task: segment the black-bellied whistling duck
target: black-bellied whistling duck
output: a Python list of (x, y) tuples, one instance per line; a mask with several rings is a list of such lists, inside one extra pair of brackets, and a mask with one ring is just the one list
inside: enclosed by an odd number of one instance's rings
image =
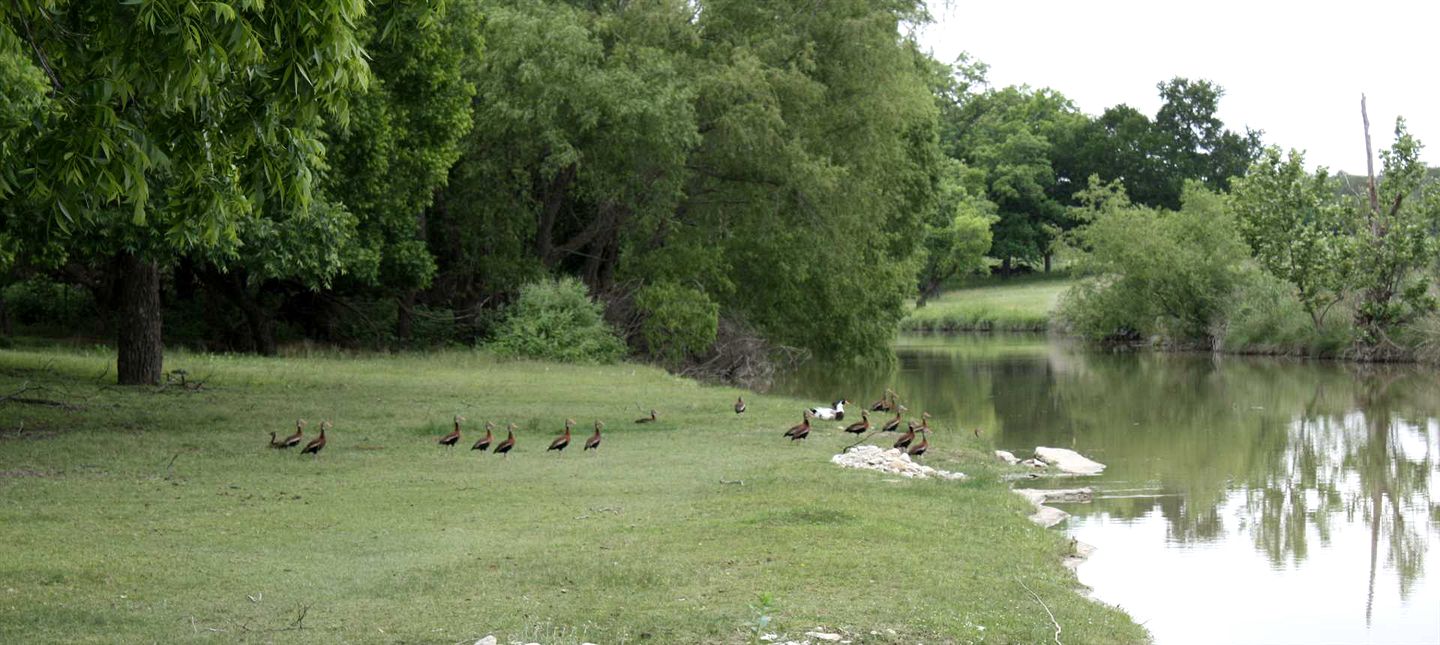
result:
[(324, 448), (327, 442), (326, 435), (326, 429), (331, 427), (331, 423), (327, 420), (322, 422), (320, 429), (320, 433), (318, 437), (310, 441), (302, 450), (301, 454), (313, 454), (318, 458), (319, 451)]
[(903, 449), (909, 447), (913, 441), (916, 435), (915, 429), (910, 429), (899, 437), (894, 443), (893, 448), (898, 449)]
[(790, 438), (792, 442), (799, 440), (807, 439), (809, 434), (812, 430), (807, 418), (800, 428), (791, 434)]
[(439, 439), (437, 443), (452, 449), (458, 442), (461, 437), (461, 432), (460, 425), (464, 417), (457, 415), (454, 418), (454, 429), (449, 433)]
[(913, 419), (909, 421), (907, 425), (909, 430), (914, 431), (923, 428), (928, 428), (928, 420), (931, 415), (927, 412), (923, 412), (921, 419), (918, 423)]
[(881, 432), (891, 432), (898, 431), (902, 418), (903, 414), (906, 410), (905, 406), (897, 406), (896, 415), (893, 419), (888, 420), (881, 428)]
[(871, 429), (871, 425), (868, 419), (868, 412), (862, 410), (862, 420), (859, 422), (851, 424), (844, 429), (844, 432), (860, 435), (867, 432)]
[(494, 454), (505, 454), (508, 459), (508, 454), (513, 448), (515, 444), (515, 437), (512, 431), (518, 427), (513, 423), (509, 423), (507, 427), (507, 438), (498, 444), (494, 450)]
[(914, 457), (920, 457), (927, 451), (929, 446), (928, 441), (928, 430), (922, 436), (921, 443), (910, 446), (908, 452), (909, 456)]
[(572, 419), (566, 419), (564, 433), (563, 435), (554, 439), (546, 451), (563, 451), (568, 445), (571, 439), (571, 428), (576, 422)]
[(802, 422), (791, 427), (782, 436), (794, 439), (794, 435), (802, 430), (808, 434), (810, 426), (810, 412), (807, 410), (802, 413)]
[(981, 436), (981, 429), (977, 427), (972, 430), (974, 435), (977, 439)]
[(648, 417), (644, 417), (636, 419), (633, 423), (640, 424), (649, 423), (653, 422), (657, 420), (657, 410), (651, 409)]
[(483, 451), (487, 449), (493, 441), (493, 434), (494, 424), (487, 421), (485, 425), (486, 434), (472, 446), (472, 450), (479, 450)]
[(601, 441), (601, 429), (604, 425), (603, 422), (597, 420), (594, 425), (594, 433), (585, 443), (583, 450), (586, 451), (597, 449)]
[(276, 433), (272, 431), (269, 433), (270, 435), (269, 447), (273, 449), (282, 447), (282, 442), (276, 438)]
[(737, 397), (737, 400), (734, 406), (735, 414), (741, 414), (745, 412), (747, 408), (745, 402), (743, 401), (743, 397)]
[(298, 445), (303, 438), (303, 429), (307, 423), (302, 419), (297, 419), (295, 433), (284, 438), (279, 444), (274, 446), (277, 448), (290, 448)]
[(888, 412), (893, 410), (895, 405), (893, 399), (895, 394), (891, 389), (887, 388), (879, 401), (872, 403), (869, 407), (869, 411), (881, 411)]

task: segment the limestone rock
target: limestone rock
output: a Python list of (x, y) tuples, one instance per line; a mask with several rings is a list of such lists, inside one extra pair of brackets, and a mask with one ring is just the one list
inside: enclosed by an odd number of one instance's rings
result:
[(1074, 451), (1061, 448), (1037, 447), (1034, 452), (1037, 458), (1056, 467), (1063, 472), (1082, 475), (1094, 475), (1103, 472), (1106, 466), (1082, 456)]
[(940, 470), (913, 461), (906, 452), (896, 449), (885, 449), (872, 445), (862, 445), (832, 457), (832, 462), (843, 467), (871, 470), (911, 478), (963, 479), (967, 477), (962, 473)]
[(997, 450), (993, 452), (1000, 461), (1012, 465), (1018, 464), (1020, 460), (1011, 452), (1002, 450)]
[(488, 635), (476, 641), (474, 645), (497, 645), (497, 640), (495, 636), (492, 635)]

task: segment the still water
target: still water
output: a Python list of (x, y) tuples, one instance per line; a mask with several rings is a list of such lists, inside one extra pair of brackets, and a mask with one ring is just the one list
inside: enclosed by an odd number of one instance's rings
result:
[[(1098, 490), (1093, 504), (1056, 504), (1074, 515), (1057, 529), (1099, 548), (1077, 573), (1100, 602), (1119, 605), (1152, 632), (1157, 643), (1440, 643), (1440, 371), (1412, 366), (1373, 366), (1280, 359), (1092, 351), (1039, 336), (904, 336), (897, 343), (898, 365), (890, 369), (860, 370), (809, 366), (786, 378), (776, 389), (820, 401), (845, 397), (866, 405), (892, 386), (912, 411), (929, 410), (942, 430), (980, 427), (996, 446), (1026, 458), (1039, 445), (1071, 448), (1109, 466), (1102, 476), (1080, 480)], [(1077, 486), (1077, 480), (1057, 480), (1053, 487)], [(943, 432), (931, 442), (941, 448)]]

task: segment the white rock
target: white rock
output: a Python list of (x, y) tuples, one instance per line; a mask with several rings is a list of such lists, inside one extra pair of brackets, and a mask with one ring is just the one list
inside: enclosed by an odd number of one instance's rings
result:
[(885, 449), (871, 445), (863, 445), (832, 457), (832, 463), (845, 467), (872, 470), (912, 478), (920, 478), (933, 477), (947, 479), (965, 479), (965, 474), (940, 470), (915, 462), (903, 451), (896, 449)]
[(1063, 472), (1084, 475), (1092, 475), (1102, 473), (1106, 466), (1082, 456), (1074, 451), (1061, 448), (1037, 447), (1035, 453), (1037, 458), (1055, 466)]
[(807, 637), (815, 638), (821, 640), (834, 642), (842, 640), (842, 636), (839, 634), (815, 631), (805, 633)]
[(1019, 462), (1020, 465), (1038, 469), (1043, 469), (1048, 468), (1047, 464), (1039, 460), (1031, 458), (1033, 459), (1027, 459)]
[(1008, 464), (1013, 465), (1017, 464), (1020, 460), (1011, 452), (1002, 450), (997, 450), (993, 452), (998, 459)]
[(497, 640), (495, 636), (491, 635), (488, 635), (476, 641), (475, 645), (497, 645)]
[(1066, 520), (1070, 516), (1067, 512), (1048, 506), (1042, 506), (1038, 508), (1037, 512), (1030, 516), (1031, 521), (1047, 528), (1054, 526)]

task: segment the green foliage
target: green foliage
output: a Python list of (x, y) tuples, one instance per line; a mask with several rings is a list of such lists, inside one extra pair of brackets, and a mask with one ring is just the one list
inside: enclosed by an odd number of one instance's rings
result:
[(983, 173), (970, 171), (961, 162), (947, 158), (942, 163), (945, 170), (941, 178), (935, 208), (925, 219), (924, 260), (919, 276), (922, 305), (925, 298), (934, 294), (942, 283), (956, 275), (983, 271), (987, 268), (986, 255), (992, 244), (992, 224), (996, 221), (994, 204), (983, 197)]
[(1353, 328), (1346, 322), (1332, 320), (1318, 325), (1291, 284), (1267, 272), (1253, 272), (1241, 285), (1228, 309), (1220, 347), (1230, 352), (1320, 356), (1338, 356), (1353, 342)]
[(1354, 285), (1361, 295), (1354, 320), (1363, 343), (1370, 346), (1395, 345), (1391, 334), (1419, 317), (1435, 311), (1437, 302), (1429, 293), (1431, 280), (1421, 272), (1433, 262), (1440, 245), (1436, 233), (1440, 228), (1440, 182), (1428, 177), (1425, 166), (1418, 158), (1422, 145), (1407, 132), (1403, 118), (1396, 121), (1394, 146), (1381, 154), (1384, 171), (1370, 203), (1362, 207), (1363, 218), (1358, 227)]
[(85, 320), (94, 316), (96, 311), (94, 301), (90, 293), (80, 287), (56, 282), (43, 276), (35, 276), (6, 286), (0, 294), (13, 321), (23, 325), (42, 325), (68, 330), (76, 328)]
[(1112, 188), (1101, 187), (1093, 180), (1079, 217), (1090, 223), (1074, 231), (1072, 243), (1081, 250), (1076, 263), (1077, 270), (1093, 276), (1068, 293), (1061, 305), (1061, 317), (1072, 329), (1089, 338), (1100, 339), (1118, 336), (1157, 336), (1179, 343), (1212, 343), (1229, 304), (1245, 278), (1246, 249), (1235, 228), (1227, 198), (1192, 184), (1188, 188), (1180, 211), (1166, 211), (1131, 205)]
[(1318, 331), (1330, 308), (1345, 296), (1347, 278), (1353, 269), (1353, 210), (1345, 208), (1335, 197), (1327, 173), (1323, 168), (1313, 176), (1305, 169), (1303, 155), (1294, 151), (1283, 161), (1277, 148), (1266, 149), (1247, 175), (1234, 181), (1233, 190), (1237, 226), (1256, 260), (1266, 271), (1294, 287), (1300, 303)]
[(528, 284), (521, 289), (519, 299), (509, 307), (506, 318), (497, 332), (492, 346), (501, 354), (566, 362), (611, 363), (624, 356), (625, 345), (604, 320), (602, 306), (590, 300), (585, 285), (571, 276), (554, 280), (545, 280)]
[(642, 332), (651, 353), (674, 363), (689, 355), (705, 353), (714, 344), (718, 330), (719, 305), (710, 299), (704, 291), (672, 282), (661, 282), (644, 286), (635, 295), (635, 304), (643, 315)]

